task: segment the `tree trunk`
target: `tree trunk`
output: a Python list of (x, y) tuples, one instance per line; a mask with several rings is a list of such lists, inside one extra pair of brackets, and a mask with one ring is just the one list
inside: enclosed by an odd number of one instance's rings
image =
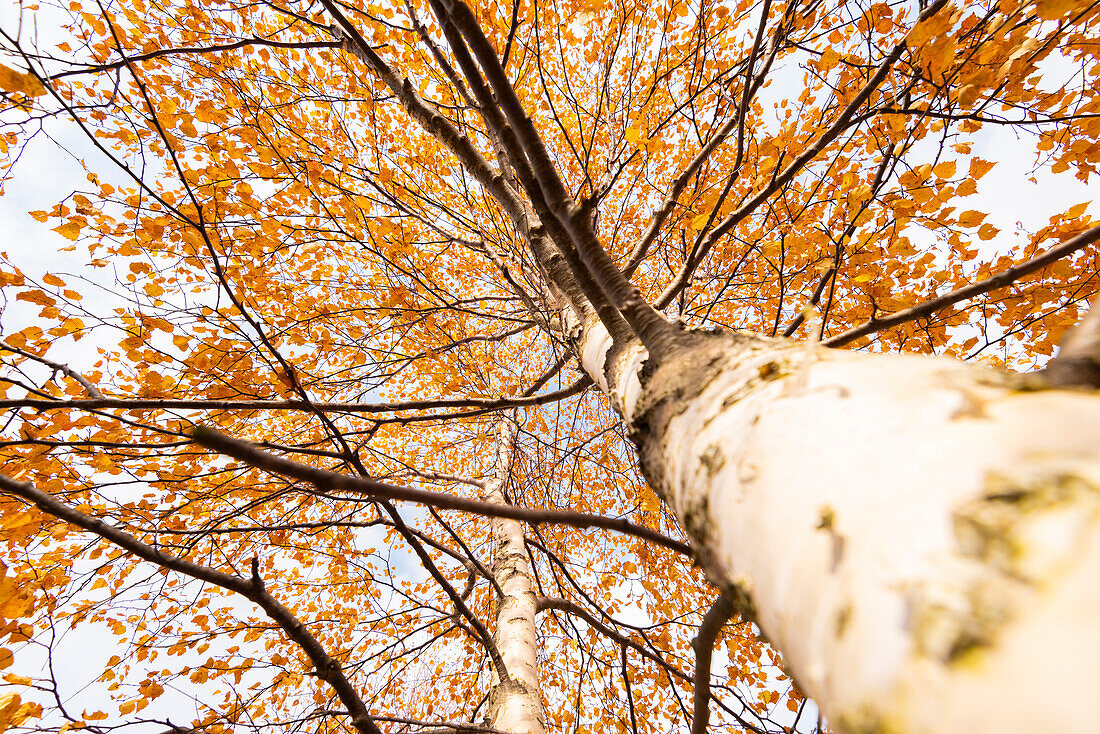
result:
[(580, 345), (584, 366), (630, 423), (648, 480), (681, 519), (712, 582), (729, 592), (783, 655), (788, 671), (838, 729), (849, 732), (1094, 732), (1100, 712), (1100, 505), (1100, 393), (1046, 389), (1023, 378), (943, 358), (850, 353), (807, 344), (735, 334), (686, 333), (683, 350), (642, 372), (645, 351), (636, 346), (611, 350), (603, 327), (589, 322)]
[[(504, 661), (510, 681), (503, 681), (494, 673), (488, 708), (489, 723), (493, 728), (518, 734), (545, 734), (546, 720), (539, 692), (536, 647), (536, 599), (525, 547), (523, 526), (519, 521), (502, 518), (492, 518), (494, 549), (493, 575), (502, 592), (494, 632), (494, 641)], [(507, 413), (498, 421), (493, 472), (485, 485), (484, 500), (505, 505), (504, 487), (510, 475), (511, 462), (515, 446), (517, 426)]]

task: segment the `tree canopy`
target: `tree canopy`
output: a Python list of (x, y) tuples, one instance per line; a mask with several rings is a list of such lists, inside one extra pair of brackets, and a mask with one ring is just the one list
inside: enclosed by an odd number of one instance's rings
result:
[[(1006, 228), (987, 189), (1007, 151), (989, 147), (994, 131), (1012, 130), (1040, 182), (1062, 173), (1088, 184), (1100, 164), (1100, 2), (619, 0), (302, 2), (46, 0), (24, 4), (2, 28), (0, 153), (7, 196), (37, 174), (34, 147), (51, 137), (79, 160), (87, 179), (31, 215), (71, 243), (65, 266), (37, 273), (38, 246), (8, 241), (0, 265), (2, 296), (0, 483), (0, 731), (311, 731), (479, 731), (496, 674), (492, 633), (498, 599), (491, 516), (520, 519), (538, 603), (539, 687), (550, 731), (686, 731), (701, 721), (693, 696), (710, 705), (710, 728), (733, 731), (810, 731), (821, 724), (747, 614), (725, 621), (683, 526), (642, 476), (620, 395), (583, 367), (586, 322), (637, 334), (654, 356), (666, 348), (653, 323), (799, 339), (813, 346), (946, 355), (1023, 373), (1043, 364), (1100, 289), (1096, 228), (1085, 201), (1037, 201), (1046, 226)], [(118, 649), (75, 707), (60, 667), (79, 666), (80, 632), (112, 635)], [(515, 419), (501, 503), (484, 494), (500, 463), (500, 421)]]

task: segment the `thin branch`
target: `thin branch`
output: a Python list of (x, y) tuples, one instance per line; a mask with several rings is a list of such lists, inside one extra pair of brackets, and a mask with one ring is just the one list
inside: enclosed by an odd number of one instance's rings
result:
[(104, 399), (103, 395), (93, 384), (80, 374), (66, 365), (48, 359), (43, 356), (37, 355), (12, 346), (0, 340), (0, 348), (13, 352), (49, 367), (57, 372), (60, 372), (80, 384), (93, 399)]
[(444, 493), (385, 483), (368, 477), (356, 477), (306, 465), (260, 450), (256, 444), (229, 437), (206, 427), (198, 427), (190, 434), (196, 442), (211, 450), (237, 459), (261, 470), (310, 483), (323, 491), (339, 490), (366, 494), (372, 497), (423, 503), (440, 509), (457, 510), (485, 516), (506, 517), (532, 523), (559, 523), (582, 529), (589, 528), (601, 528), (639, 537), (688, 556), (694, 556), (689, 545), (623, 519), (570, 511), (534, 509), (480, 501)]
[(362, 734), (382, 734), (352, 683), (345, 675), (339, 662), (329, 656), (323, 645), (311, 634), (305, 624), (267, 591), (258, 575), (258, 564), (254, 558), (251, 578), (228, 574), (167, 553), (145, 543), (123, 531), (64, 503), (29, 482), (22, 482), (0, 473), (0, 490), (28, 501), (45, 513), (100, 536), (139, 558), (159, 566), (240, 594), (256, 604), (306, 653), (316, 669), (317, 676), (329, 684), (347, 709), (357, 730)]
[(1009, 268), (986, 279), (930, 299), (921, 304), (878, 319), (874, 319), (821, 342), (824, 346), (839, 347), (848, 344), (861, 337), (894, 326), (928, 316), (961, 301), (1008, 286), (1014, 282), (1084, 248), (1100, 239), (1100, 225), (1082, 233), (1036, 257), (1022, 264)]
[[(793, 335), (805, 320), (809, 310), (816, 308), (826, 285), (830, 283), (837, 273), (843, 252), (843, 243), (849, 239), (856, 231), (858, 218), (869, 206), (886, 179), (886, 173), (894, 159), (895, 143), (891, 143), (886, 150), (873, 178), (868, 197), (854, 214), (844, 231), (834, 242), (834, 250), (833, 263), (821, 276), (812, 294), (808, 304), (808, 308), (803, 308), (783, 331), (782, 336), (789, 337)], [(825, 316), (821, 321), (824, 325)]]
[[(896, 44), (879, 64), (868, 80), (838, 115), (830, 127), (805, 148), (781, 173), (777, 167), (768, 185), (751, 198), (735, 211), (726, 216), (710, 233), (680, 270), (656, 302), (657, 308), (665, 308), (690, 282), (692, 272), (705, 257), (715, 243), (789, 182), (811, 162), (850, 125), (857, 112), (878, 88), (907, 48), (905, 39)], [(923, 10), (917, 22), (922, 22), (933, 16), (946, 5), (947, 0), (936, 0)]]
[(623, 269), (623, 275), (629, 278), (645, 257), (689, 181), (717, 149), (737, 124), (739, 118), (735, 116), (725, 123), (702, 148), (696, 156), (673, 182), (665, 199), (652, 215), (647, 229), (639, 241)]
[(583, 620), (591, 627), (603, 635), (614, 641), (624, 648), (629, 648), (663, 668), (673, 676), (685, 680), (690, 680), (690, 676), (669, 663), (660, 656), (629, 637), (618, 632), (578, 604), (566, 599), (554, 597), (539, 597), (537, 601), (537, 608), (539, 612), (550, 610), (560, 611), (578, 617)]
[(255, 38), (228, 43), (201, 47), (185, 47), (161, 49), (135, 56), (125, 56), (117, 61), (103, 64), (89, 65), (85, 68), (62, 72), (45, 77), (50, 81), (76, 75), (105, 72), (125, 67), (133, 63), (141, 62), (164, 56), (211, 53), (234, 50), (257, 45), (285, 49), (302, 49), (325, 48), (339, 49), (342, 44), (338, 41), (314, 41), (284, 42)]
[[(579, 605), (567, 599), (540, 597), (537, 601), (538, 611), (551, 610), (561, 611), (579, 617), (594, 629), (617, 643), (624, 651), (628, 648), (637, 652), (644, 658), (656, 664), (666, 672), (670, 678), (674, 677), (684, 681), (692, 681), (693, 677), (684, 672), (655, 653), (628, 637), (616, 631)], [(723, 704), (719, 699), (715, 698), (716, 702), (736, 719), (741, 726), (758, 734), (763, 734), (763, 730), (747, 721), (741, 716)], [(708, 678), (707, 699), (712, 698)], [(703, 634), (702, 626), (699, 635)], [(728, 620), (728, 616), (722, 623)]]
[(390, 403), (347, 403), (307, 402), (300, 400), (220, 400), (149, 398), (105, 398), (70, 400), (54, 400), (34, 398), (0, 400), (0, 409), (23, 408), (45, 411), (70, 409), (87, 410), (119, 409), (124, 410), (198, 410), (207, 411), (226, 410), (303, 411), (312, 412), (316, 410), (341, 413), (385, 413), (444, 408), (479, 408), (490, 410), (542, 405), (575, 395), (591, 384), (590, 378), (584, 377), (567, 387), (538, 396), (493, 399), (483, 398), (467, 398), (405, 401)]
[(456, 609), (458, 614), (466, 618), (473, 630), (473, 635), (484, 647), (492, 663), (498, 677), (510, 685), (512, 680), (503, 657), (496, 644), (492, 634), (486, 626), (468, 606), (464, 597), (444, 576), (429, 554), (422, 546), (417, 535), (412, 533), (393, 504), (384, 500), (379, 503), (390, 516), (396, 529), (404, 538), (425, 569), (449, 598)]

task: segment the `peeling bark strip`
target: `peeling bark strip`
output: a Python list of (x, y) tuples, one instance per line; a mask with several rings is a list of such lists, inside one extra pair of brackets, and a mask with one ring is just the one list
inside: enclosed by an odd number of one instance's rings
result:
[(738, 334), (685, 334), (685, 347), (654, 369), (639, 401), (632, 426), (647, 476), (682, 521), (711, 580), (733, 596), (783, 654), (790, 673), (839, 730), (850, 732), (1092, 732), (1100, 718), (1100, 698), (1095, 694), (1100, 638), (1100, 394), (1032, 389), (1016, 377), (940, 358), (859, 354)]
[[(537, 666), (537, 646), (535, 620), (537, 601), (525, 549), (523, 526), (516, 519), (492, 518), (494, 545), (493, 575), (502, 592), (497, 613), (494, 641), (503, 658), (510, 680), (504, 682), (495, 676), (489, 698), (489, 725), (495, 729), (521, 734), (545, 734), (546, 718), (540, 696)], [(503, 491), (509, 477), (517, 430), (517, 426), (510, 416), (504, 414), (498, 424), (493, 473), (486, 483), (484, 501), (503, 505), (507, 504)]]

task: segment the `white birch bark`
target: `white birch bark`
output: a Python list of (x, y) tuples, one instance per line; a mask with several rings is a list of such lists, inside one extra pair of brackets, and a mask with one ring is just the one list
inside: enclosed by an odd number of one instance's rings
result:
[[(504, 661), (510, 681), (503, 681), (494, 674), (488, 703), (489, 723), (493, 728), (518, 734), (542, 734), (546, 731), (545, 716), (538, 683), (536, 625), (536, 597), (525, 548), (523, 525), (514, 519), (492, 518), (494, 545), (493, 575), (502, 592), (494, 630), (494, 641)], [(509, 415), (503, 415), (498, 424), (493, 471), (485, 485), (484, 500), (506, 505), (503, 489), (509, 477), (517, 427)]]
[(1100, 394), (1096, 392), (1036, 389), (1020, 378), (942, 358), (861, 354), (739, 335), (699, 335), (674, 359), (664, 361), (641, 387), (639, 348), (605, 349), (600, 326), (591, 324), (581, 343), (584, 365), (632, 425), (647, 477), (687, 528), (711, 581), (730, 591), (778, 649), (802, 690), (817, 701), (835, 729), (847, 732), (1094, 732), (1100, 721)]

